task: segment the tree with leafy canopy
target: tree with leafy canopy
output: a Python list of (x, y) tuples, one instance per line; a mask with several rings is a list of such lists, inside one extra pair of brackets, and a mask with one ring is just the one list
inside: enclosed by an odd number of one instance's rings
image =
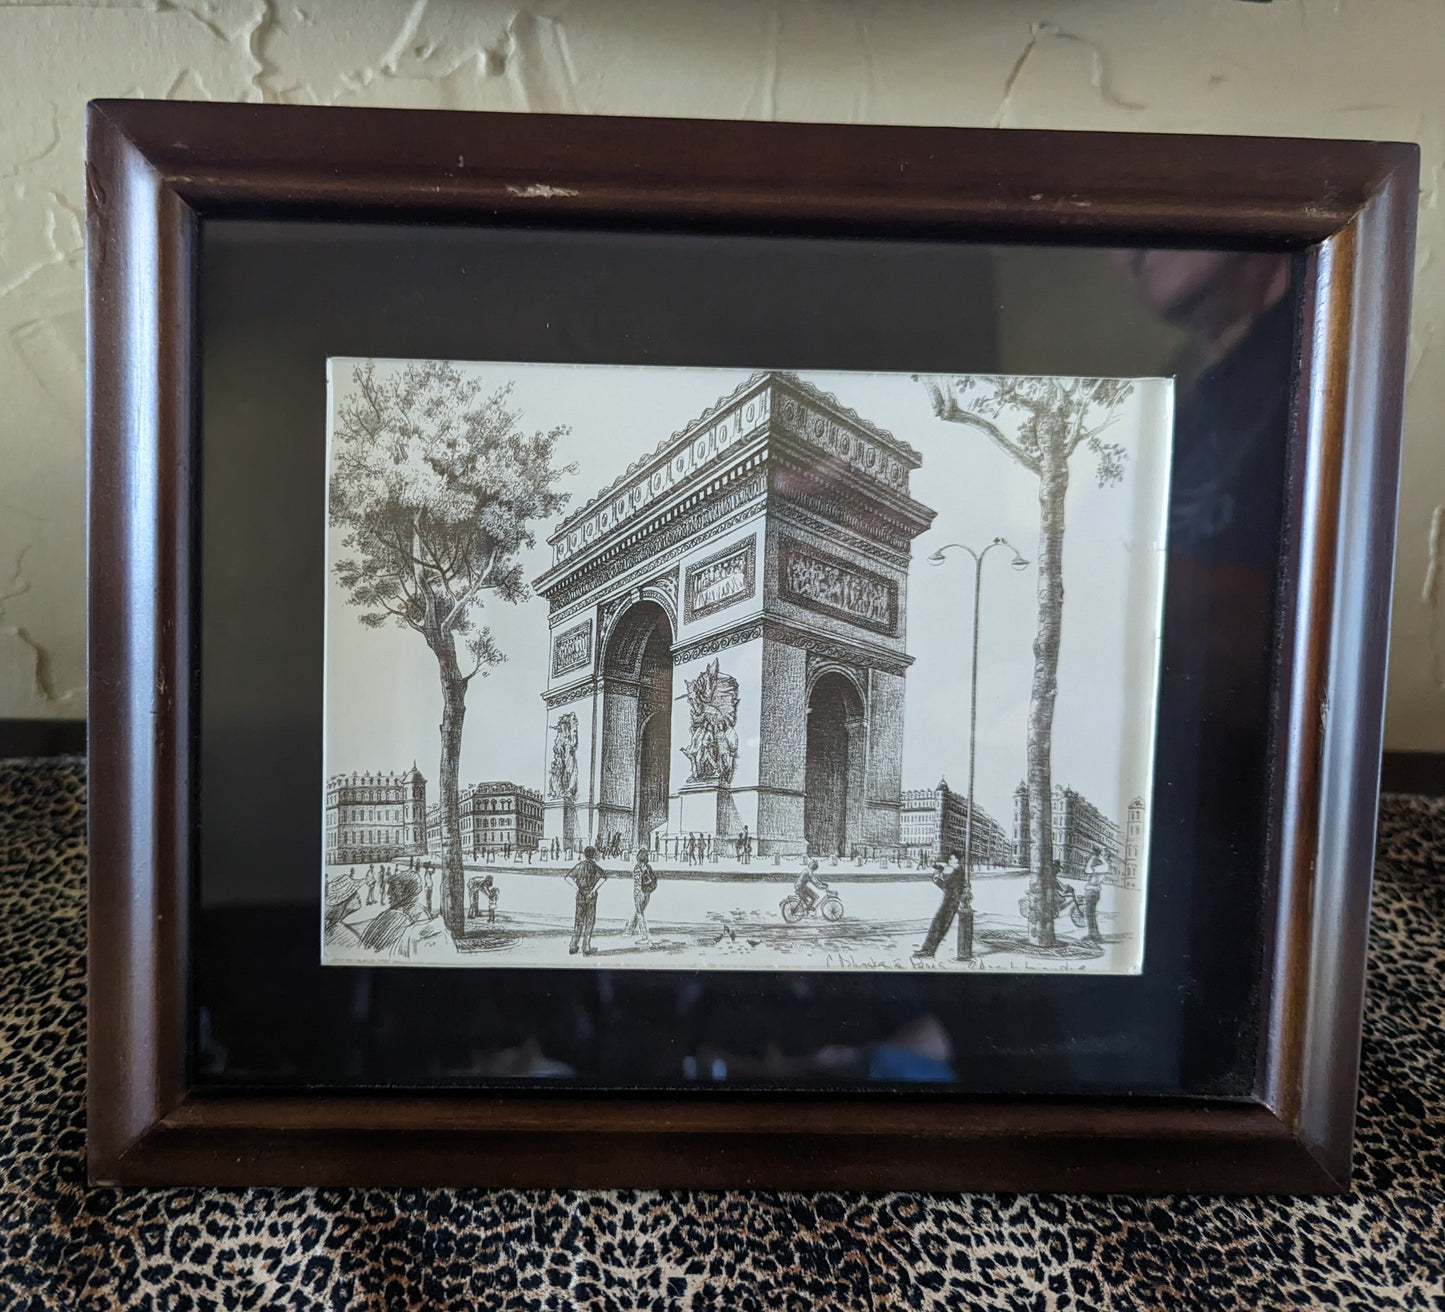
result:
[(576, 466), (554, 466), (557, 443), (569, 430), (564, 427), (526, 433), (521, 426), (524, 415), (510, 404), (511, 383), (484, 395), (481, 383), (446, 362), (412, 362), (395, 369), (367, 362), (357, 365), (335, 413), (329, 497), (330, 523), (344, 534), (335, 572), (363, 626), (376, 630), (389, 622), (419, 634), (436, 659), (441, 687), (439, 798), (443, 852), (442, 916), (453, 937), (464, 930), (465, 896), (460, 825), (458, 769), (468, 687), (506, 657), (480, 619), (487, 597), (515, 604), (529, 597), (518, 556), (535, 542), (533, 524), (561, 512), (569, 497), (556, 491), (557, 480)]
[(1083, 446), (1096, 457), (1095, 478), (1101, 488), (1121, 481), (1127, 454), (1121, 446), (1101, 440), (1134, 388), (1122, 380), (980, 375), (959, 377), (931, 376), (920, 378), (938, 418), (970, 427), (988, 437), (1012, 461), (1033, 473), (1038, 481), (1040, 519), (1037, 570), (1038, 621), (1033, 647), (1034, 663), (1027, 731), (1027, 788), (1029, 804), (1029, 865), (1031, 876), (1027, 905), (1030, 942), (1045, 947), (1055, 944), (1054, 918), (1061, 901), (1054, 870), (1051, 752), (1064, 595), (1063, 558), (1066, 495), (1069, 487), (1071, 458)]

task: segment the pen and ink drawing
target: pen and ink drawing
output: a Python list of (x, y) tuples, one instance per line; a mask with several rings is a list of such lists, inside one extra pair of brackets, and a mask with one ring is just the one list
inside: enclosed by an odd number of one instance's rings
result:
[(325, 810), (320, 954), (330, 964), (681, 969), (1138, 972), (1143, 962), (1149, 815), (1172, 397), (1168, 380), (842, 374), (334, 359), (330, 371)]

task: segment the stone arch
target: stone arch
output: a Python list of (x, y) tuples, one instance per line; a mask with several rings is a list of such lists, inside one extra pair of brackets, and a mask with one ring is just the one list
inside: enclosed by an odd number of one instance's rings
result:
[(808, 685), (806, 706), (804, 831), (808, 852), (816, 856), (847, 856), (862, 837), (867, 754), (866, 733), (866, 703), (853, 673), (841, 668), (821, 668)]
[(619, 593), (602, 603), (598, 637), (598, 650), (604, 653), (625, 617), (641, 602), (653, 602), (664, 612), (674, 635), (678, 632), (679, 624), (675, 591), (666, 586), (668, 581), (665, 577)]
[(630, 848), (647, 840), (653, 831), (666, 825), (671, 777), (672, 647), (676, 634), (667, 609), (656, 599), (638, 597), (615, 617), (602, 642), (600, 667), (602, 721), (596, 841), (605, 846), (615, 834)]
[[(641, 600), (654, 602), (666, 613), (672, 631), (675, 636), (679, 626), (677, 613), (676, 579), (651, 582), (640, 589)], [(669, 580), (672, 584), (671, 588), (665, 585)]]
[(868, 693), (864, 674), (855, 666), (828, 659), (813, 658), (809, 663), (804, 702), (806, 705), (819, 681), (826, 676), (835, 675), (847, 681), (852, 687), (857, 699), (860, 716), (863, 712), (861, 708), (866, 706)]

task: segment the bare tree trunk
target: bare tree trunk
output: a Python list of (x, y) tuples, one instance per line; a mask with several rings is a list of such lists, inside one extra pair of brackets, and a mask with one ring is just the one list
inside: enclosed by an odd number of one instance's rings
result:
[(1067, 457), (1045, 448), (1039, 482), (1040, 527), (1037, 569), (1038, 625), (1034, 642), (1034, 672), (1027, 729), (1027, 780), (1030, 815), (1030, 861), (1031, 881), (1027, 899), (1030, 943), (1048, 948), (1056, 944), (1054, 924), (1059, 891), (1054, 873), (1051, 758), (1052, 729), (1058, 678), (1058, 661), (1064, 593), (1062, 567), (1066, 496), (1069, 476)]
[(457, 938), (464, 932), (465, 895), (459, 811), (459, 761), (465, 705), (466, 684), (454, 669), (442, 675), (443, 713), (440, 728), (441, 746), (440, 793), (443, 851), (442, 914), (448, 930)]
[(438, 659), (443, 705), (440, 734), (439, 800), (443, 851), (442, 862), (441, 912), (446, 926), (455, 939), (465, 930), (465, 886), (459, 805), (459, 763), (467, 684), (458, 667), (451, 639), (448, 634), (432, 647)]

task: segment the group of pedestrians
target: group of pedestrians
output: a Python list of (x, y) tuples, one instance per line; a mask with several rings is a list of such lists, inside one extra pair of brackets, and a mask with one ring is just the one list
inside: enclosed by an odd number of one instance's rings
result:
[[(372, 863), (361, 878), (354, 866), (328, 894), (327, 938), (345, 933), (343, 921), (364, 905), (395, 908), (399, 868)], [(1098, 915), (1103, 883), (1111, 867), (1097, 845), (1085, 865), (1081, 890), (1061, 879), (1061, 863), (1055, 862), (1051, 911), (1055, 917), (1068, 911), (1075, 926), (1084, 929), (1082, 943), (1102, 944)], [(956, 920), (973, 917), (971, 880), (961, 854), (955, 850), (946, 861), (934, 862), (933, 880), (943, 895), (920, 948), (912, 954), (915, 959), (932, 959)], [(599, 893), (609, 874), (598, 862), (598, 848), (589, 844), (563, 878), (575, 886), (574, 920), (568, 954), (596, 955), (593, 945)], [(659, 880), (647, 845), (638, 847), (631, 875), (633, 913), (626, 930), (638, 946), (651, 946), (652, 937), (646, 914)], [(435, 916), (436, 868), (412, 859), (404, 875), (414, 918)], [(495, 925), (500, 892), (492, 874), (468, 880), (468, 917), (480, 918), (482, 898), (486, 898), (487, 923)], [(818, 875), (818, 862), (806, 858), (794, 888), (809, 911), (829, 887)], [(744, 865), (751, 859), (752, 841), (746, 826), (735, 839), (735, 854)], [(689, 861), (701, 858), (703, 835), (689, 836), (684, 852)], [(552, 840), (552, 853), (559, 854), (559, 840)], [(965, 924), (964, 937), (971, 939), (971, 932)]]
[[(598, 895), (609, 874), (597, 861), (597, 848), (590, 846), (583, 851), (582, 859), (563, 876), (575, 887), (574, 924), (568, 954), (596, 955), (591, 939), (595, 931)], [(625, 932), (633, 936), (638, 946), (650, 946), (652, 941), (646, 913), (649, 902), (658, 885), (658, 876), (652, 864), (649, 849), (644, 846), (638, 849), (632, 872), (632, 892), (634, 912)], [(793, 888), (810, 911), (828, 890), (829, 885), (818, 876), (818, 861), (805, 858)], [(747, 834), (746, 827), (738, 837), (738, 851), (742, 853)]]
[(364, 888), (365, 892), (364, 904), (368, 906), (375, 905), (379, 902), (385, 907), (387, 900), (387, 891), (391, 875), (390, 867), (384, 865), (378, 866), (373, 862), (367, 868), (364, 878), (359, 880), (355, 866), (350, 868), (349, 877), (357, 883), (358, 893)]
[(489, 873), (482, 877), (471, 879), (468, 884), (470, 894), (469, 917), (479, 918), (481, 914), (480, 902), (484, 896), (487, 901), (487, 916), (489, 924), (495, 924), (497, 903), (500, 893), (493, 876)]
[[(584, 849), (582, 860), (572, 867), (564, 878), (575, 885), (574, 925), (569, 947), (569, 954), (595, 955), (592, 940), (596, 922), (597, 901), (601, 886), (609, 874), (598, 864), (596, 847), (589, 846)], [(652, 866), (648, 849), (644, 846), (638, 849), (632, 875), (632, 886), (634, 914), (626, 930), (640, 946), (651, 945), (651, 936), (646, 917), (648, 903), (657, 886), (657, 874)]]
[[(364, 881), (356, 876), (355, 868), (331, 881), (326, 888), (325, 939), (328, 950), (347, 953), (360, 948), (373, 955), (409, 958), (444, 956), (451, 948), (440, 915), (435, 912), (435, 874), (411, 860), (406, 864), (385, 865), (369, 867)], [(376, 912), (354, 922), (350, 919), (369, 902), (373, 904), (378, 892), (382, 903)]]
[[(915, 959), (932, 959), (956, 918), (965, 922), (962, 936), (971, 942), (972, 896), (971, 880), (961, 854), (955, 850), (945, 862), (934, 862), (933, 881), (944, 894), (920, 948), (912, 954)], [(1103, 942), (1098, 920), (1098, 908), (1102, 893), (1102, 884), (1110, 868), (1101, 848), (1096, 845), (1085, 865), (1083, 894), (1061, 879), (1062, 863), (1054, 861), (1054, 898), (1051, 910), (1055, 918), (1067, 910), (1075, 926), (1086, 930), (1081, 941), (1094, 946)], [(1027, 917), (1028, 908), (1026, 900), (1020, 903), (1021, 912)]]
[(483, 843), (473, 848), (472, 857), (486, 861), (497, 860), (512, 861), (515, 852), (519, 860), (525, 854), (530, 862), (534, 849), (519, 846), (515, 848), (511, 841), (501, 843)]
[(680, 859), (689, 865), (701, 864), (712, 856), (714, 848), (714, 835), (698, 832), (664, 838), (660, 842), (672, 845), (674, 859)]
[[(389, 908), (392, 902), (391, 890), (401, 866), (371, 863), (367, 868), (364, 878), (358, 877), (355, 866), (350, 868), (349, 875), (356, 882), (359, 896), (361, 889), (365, 891), (364, 905), (369, 906), (377, 905), (384, 909)], [(436, 892), (434, 868), (428, 864), (423, 866), (421, 872), (425, 893), (425, 904), (428, 915), (432, 914)], [(413, 874), (417, 871), (417, 860), (413, 857), (408, 860), (406, 869)]]

